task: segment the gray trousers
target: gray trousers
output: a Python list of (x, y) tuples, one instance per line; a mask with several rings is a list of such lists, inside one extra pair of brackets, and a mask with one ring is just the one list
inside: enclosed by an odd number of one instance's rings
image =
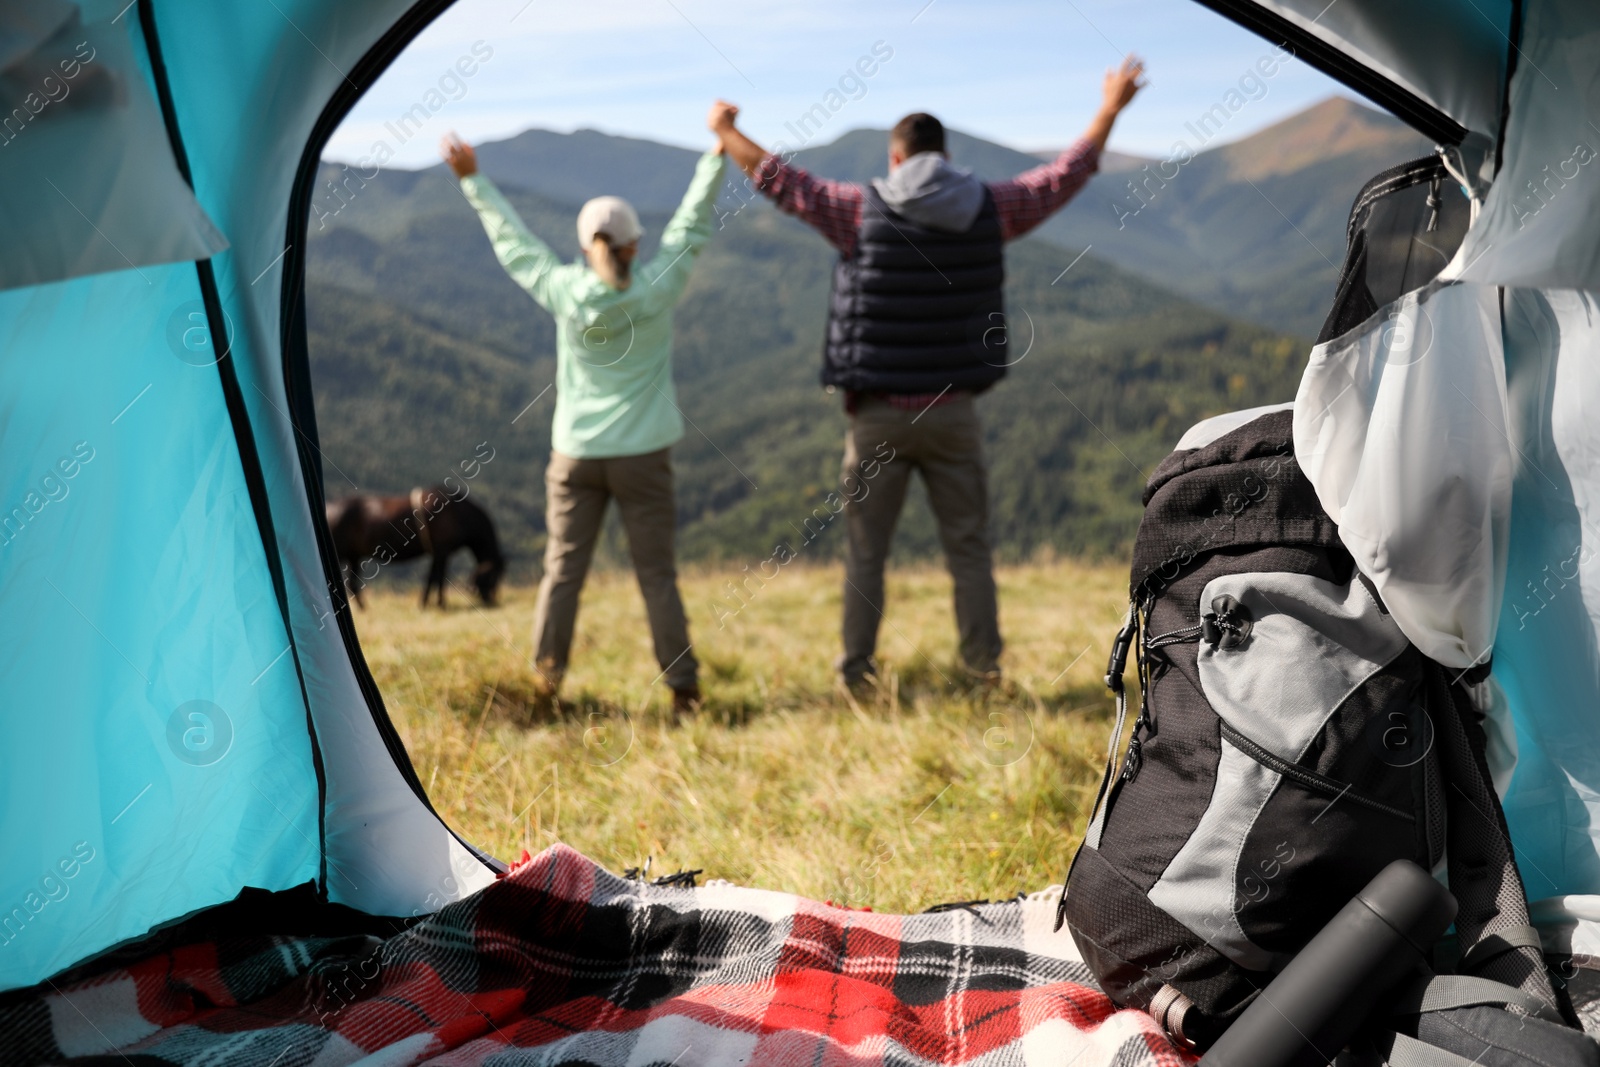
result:
[(997, 670), (1002, 649), (988, 528), (986, 470), (981, 447), (981, 428), (971, 396), (915, 411), (901, 410), (880, 399), (862, 397), (850, 420), (842, 475), (848, 542), (843, 620), (843, 655), (837, 664), (842, 675), (852, 683), (872, 671), (884, 600), (884, 573), (890, 546), (913, 470), (920, 472), (927, 490), (954, 587), (954, 606), (961, 658), (969, 670), (982, 674)]
[(677, 690), (695, 686), (698, 664), (692, 654), (684, 609), (677, 585), (675, 562), (675, 497), (668, 448), (641, 455), (600, 459), (577, 459), (552, 451), (546, 474), (548, 540), (534, 623), (535, 667), (552, 687), (558, 686), (568, 664), (581, 591), (601, 529), (607, 504), (613, 497), (617, 501), (652, 634), (655, 655), (668, 685)]

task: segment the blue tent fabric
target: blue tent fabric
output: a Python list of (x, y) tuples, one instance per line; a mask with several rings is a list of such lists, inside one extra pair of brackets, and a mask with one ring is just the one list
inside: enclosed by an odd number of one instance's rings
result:
[[(81, 958), (252, 886), (276, 890), (311, 881), (329, 898), (378, 914), (408, 915), (435, 908), (486, 884), (495, 871), (444, 829), (396, 760), (371, 709), (332, 605), (301, 456), (309, 436), (291, 425), (283, 368), (281, 318), (291, 189), (318, 114), (365, 52), (406, 12), (404, 3), (279, 2), (249, 7), (178, 2), (80, 5), (84, 26), (152, 58), (139, 73), (153, 97), (167, 78), (173, 132), (204, 211), (230, 245), (203, 263), (146, 264), (0, 293), (0, 492), (0, 601), (8, 691), (0, 738), (9, 765), (0, 779), (0, 989), (30, 984)], [(159, 159), (170, 151), (159, 126), (147, 150)]]
[(1483, 213), (1458, 251), (1459, 268), (1446, 276), (1506, 287), (1593, 290), (1600, 286), (1600, 149), (1600, 7), (1580, 0), (1544, 0), (1528, 5), (1507, 104), (1502, 169), (1484, 200)]
[[(278, 714), (301, 703), (292, 672), (271, 668), (288, 643), (255, 526), (215, 367), (169, 341), (169, 320), (201, 305), (193, 267), (185, 264), (132, 269), (0, 294), (0, 454), (7, 458), (0, 476), (0, 597), (8, 623), (0, 651), (6, 685), (0, 747), (9, 757), (0, 782), (0, 835), (6, 858), (0, 875), (0, 986), (24, 985), (167, 918), (233, 897), (242, 883), (281, 889), (316, 878), (319, 863), (317, 786), (302, 718)], [(209, 722), (173, 716), (196, 701), (202, 704)]]
[(1600, 893), (1600, 733), (1594, 727), (1594, 711), (1600, 707), (1600, 641), (1595, 624), (1600, 571), (1593, 492), (1600, 427), (1592, 416), (1593, 397), (1600, 394), (1600, 366), (1593, 357), (1600, 346), (1600, 302), (1593, 293), (1514, 290), (1507, 302), (1506, 330), (1507, 376), (1520, 464), (1514, 484), (1509, 560), (1493, 670), (1514, 716), (1517, 746), (1516, 768), (1503, 801), (1529, 895), (1537, 897)]
[[(409, 5), (393, 1), (330, 4), (315, 0), (253, 7), (184, 3), (150, 4), (174, 107), (173, 121), (188, 159), (197, 196), (232, 242), (228, 251), (210, 260), (222, 306), (237, 323), (233, 361), (260, 464), (295, 641), (295, 654), (326, 772), (325, 823), (329, 899), (383, 914), (407, 914), (436, 907), (486, 883), (494, 873), (442, 827), (420, 799), (420, 788), (384, 753), (389, 743), (371, 717), (332, 603), (328, 572), (316, 538), (321, 519), (314, 427), (292, 417), (284, 369), (283, 310), (307, 220), (290, 220), (290, 198), (311, 137), (327, 101), (342, 93), (355, 98), (361, 58), (408, 13)], [(211, 41), (251, 42), (252, 47), (204, 48)]]
[[(377, 698), (336, 591), (321, 510), (323, 468), (306, 387), (299, 309), (307, 184), (322, 141), (363, 88), (448, 0), (280, 0), (240, 5), (201, 0), (56, 0), (32, 5), (0, 0), (0, 71), (73, 20), (125, 62), (125, 155), (144, 158), (142, 214), (128, 211), (124, 191), (84, 187), (83, 160), (51, 146), (86, 115), (49, 114), (0, 147), (0, 200), (9, 232), (0, 282), (0, 663), (5, 664), (0, 746), (0, 990), (32, 984), (107, 947), (251, 888), (309, 887), (327, 900), (377, 915), (421, 915), (492, 882), (497, 866), (452, 834), (432, 811)], [(1381, 0), (1203, 0), (1268, 35), (1285, 26), (1313, 60), (1421, 123), (1491, 145), (1499, 132), (1514, 0), (1436, 0), (1400, 6)], [(1556, 867), (1552, 892), (1600, 891), (1600, 863), (1578, 863), (1572, 843), (1600, 781), (1600, 763), (1541, 764), (1534, 753), (1563, 743), (1552, 716), (1521, 732), (1520, 786), (1529, 815), (1510, 814), (1529, 862)], [(1515, 707), (1591, 701), (1591, 673), (1566, 690), (1538, 673), (1550, 653), (1531, 646), (1505, 685)], [(14, 198), (24, 180), (5, 153), (32, 136), (38, 168), (85, 210), (16, 214)], [(1519, 486), (1516, 527), (1529, 545), (1550, 533), (1545, 513), (1569, 503)], [(1596, 642), (1573, 615), (1573, 658), (1559, 667), (1591, 672)], [(1539, 788), (1575, 813), (1571, 827), (1553, 831), (1539, 824)], [(1508, 664), (1521, 637), (1504, 634)]]
[(6, 196), (0, 199), (0, 232), (5, 232), (8, 254), (0, 258), (0, 290), (39, 284), (83, 275), (206, 258), (224, 249), (227, 243), (196, 202), (164, 141), (162, 113), (148, 83), (146, 59), (121, 25), (106, 21), (85, 23), (75, 5), (63, 2), (42, 35), (13, 33), (0, 49), (0, 97), (7, 109), (0, 113), (0, 147), (6, 167)]

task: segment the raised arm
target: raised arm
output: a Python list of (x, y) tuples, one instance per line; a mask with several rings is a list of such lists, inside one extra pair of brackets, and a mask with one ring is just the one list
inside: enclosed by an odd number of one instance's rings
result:
[(797, 217), (815, 228), (844, 255), (850, 255), (856, 242), (864, 201), (861, 189), (854, 184), (815, 177), (802, 169), (793, 167), (751, 140), (736, 128), (737, 106), (718, 100), (711, 109), (708, 125), (719, 137), (727, 154), (751, 177), (753, 187), (770, 198), (780, 210)]
[(1029, 232), (1067, 204), (1083, 187), (1098, 169), (1099, 159), (1117, 117), (1142, 87), (1143, 63), (1135, 57), (1129, 55), (1117, 69), (1106, 71), (1101, 107), (1082, 136), (1051, 162), (1028, 170), (1007, 181), (990, 183), (1004, 238), (1009, 241)]
[(1144, 62), (1131, 54), (1125, 57), (1118, 68), (1106, 72), (1103, 81), (1103, 98), (1101, 107), (1084, 133), (1082, 139), (1092, 142), (1097, 152), (1104, 150), (1116, 118), (1146, 84), (1142, 79), (1144, 72)]
[(652, 289), (663, 290), (674, 300), (686, 284), (690, 270), (700, 248), (704, 246), (713, 233), (714, 206), (721, 184), (724, 168), (723, 150), (720, 146), (701, 157), (682, 202), (664, 229), (659, 247), (654, 257), (639, 273)]
[(550, 311), (553, 294), (550, 276), (562, 264), (556, 254), (527, 228), (520, 216), (491, 181), (477, 170), (475, 151), (452, 133), (441, 142), (441, 153), (460, 182), (463, 194), (478, 214), (497, 258), (510, 277), (528, 292), (542, 306)]

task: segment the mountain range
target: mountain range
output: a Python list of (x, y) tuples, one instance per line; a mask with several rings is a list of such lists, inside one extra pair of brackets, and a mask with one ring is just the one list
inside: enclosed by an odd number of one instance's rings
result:
[[(1145, 474), (1190, 423), (1220, 411), (1290, 398), (1334, 284), (1348, 205), (1366, 177), (1427, 147), (1391, 118), (1336, 98), (1254, 136), (1196, 155), (1120, 228), (1110, 203), (1149, 162), (1126, 156), (1108, 164), (1070, 207), (1008, 251), (1009, 342), (1022, 350), (1007, 379), (982, 398), (997, 543), (1003, 555), (1118, 553), (1132, 538)], [(486, 442), (494, 456), (473, 485), (493, 514), (519, 568), (532, 568), (542, 539), (542, 468), (548, 452), (555, 337), (552, 322), (500, 269), (470, 208), (443, 167), (363, 176), (328, 163), (308, 228), (308, 317), (314, 387), (327, 493), (403, 490), (439, 480)], [(839, 400), (815, 384), (832, 252), (815, 234), (760, 200), (744, 203), (731, 170), (721, 229), (700, 259), (675, 319), (675, 374), (689, 433), (675, 449), (683, 555), (755, 563), (796, 535), (836, 482), (845, 421)], [(566, 258), (578, 255), (573, 220), (581, 200), (606, 191), (633, 199), (646, 226), (645, 257), (688, 181), (696, 152), (587, 130), (569, 134), (532, 130), (479, 148), (480, 162), (536, 232)], [(883, 131), (857, 130), (798, 153), (798, 164), (831, 176), (861, 181), (885, 169)], [(951, 157), (988, 179), (1036, 166), (1036, 157), (952, 131)], [(938, 550), (934, 523), (918, 491), (897, 532), (896, 552), (924, 555)], [(835, 555), (841, 538), (831, 531), (805, 551)], [(622, 557), (620, 531), (613, 518), (602, 553)]]
[[(1431, 143), (1392, 117), (1344, 98), (1334, 97), (1245, 138), (1198, 151), (1188, 163), (1109, 152), (1101, 170), (1070, 205), (1038, 230), (1036, 236), (1107, 259), (1216, 310), (1303, 337), (1315, 337), (1326, 312), (1344, 249), (1344, 228), (1350, 206), (1362, 183), (1384, 168), (1431, 152)], [(642, 210), (669, 211), (676, 205), (698, 156), (692, 150), (585, 130), (567, 134), (530, 130), (480, 147), (482, 169), (498, 183), (537, 192), (559, 203), (580, 204), (599, 190), (627, 198)], [(863, 183), (886, 171), (886, 130), (857, 129), (825, 145), (801, 147), (795, 164), (826, 176)], [(1021, 152), (956, 131), (949, 131), (951, 159), (987, 181), (1011, 176), (1055, 154)], [(1184, 130), (1185, 142), (1199, 141), (1194, 131)], [(442, 165), (420, 173), (444, 173)]]

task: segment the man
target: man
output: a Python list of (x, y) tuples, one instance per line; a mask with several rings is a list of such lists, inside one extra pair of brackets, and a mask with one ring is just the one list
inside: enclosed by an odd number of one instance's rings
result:
[(1102, 106), (1083, 136), (1051, 163), (987, 186), (948, 162), (943, 126), (931, 115), (916, 113), (902, 118), (889, 135), (889, 176), (866, 187), (814, 177), (761, 148), (736, 128), (737, 107), (718, 101), (710, 122), (729, 155), (780, 208), (814, 226), (838, 251), (824, 349), (823, 384), (843, 390), (849, 421), (843, 466), (848, 540), (840, 677), (856, 691), (875, 677), (874, 653), (884, 604), (884, 566), (912, 471), (920, 472), (929, 494), (952, 579), (961, 659), (976, 680), (998, 683), (1002, 647), (988, 531), (986, 475), (974, 398), (1003, 376), (1007, 365), (1003, 307), (1003, 242), (1022, 236), (1065, 205), (1094, 173), (1115, 119), (1142, 86), (1143, 64), (1131, 56), (1104, 78)]
[(602, 196), (583, 205), (576, 226), (585, 261), (565, 264), (531, 232), (489, 179), (478, 172), (474, 151), (451, 134), (441, 150), (481, 220), (502, 266), (557, 322), (556, 394), (551, 455), (546, 473), (548, 540), (534, 623), (534, 663), (544, 698), (554, 700), (567, 668), (581, 590), (610, 499), (618, 502), (663, 678), (672, 689), (674, 713), (695, 709), (702, 699), (675, 568), (675, 500), (669, 450), (683, 435), (683, 418), (675, 403), (671, 361), (672, 309), (683, 291), (698, 252), (712, 234), (713, 208), (724, 168), (721, 145), (701, 157), (684, 199), (663, 232), (655, 258), (635, 267), (642, 228), (634, 208), (618, 197)]

